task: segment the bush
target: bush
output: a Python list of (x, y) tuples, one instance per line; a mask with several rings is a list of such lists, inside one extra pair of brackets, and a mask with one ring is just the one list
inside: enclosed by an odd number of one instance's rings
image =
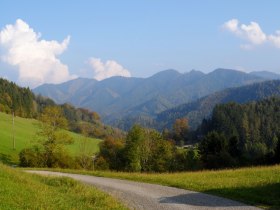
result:
[(43, 167), (45, 166), (45, 162), (43, 156), (43, 154), (38, 147), (34, 146), (34, 147), (24, 149), (19, 153), (19, 157), (20, 163), (19, 165), (22, 167)]
[(108, 170), (109, 168), (109, 164), (103, 156), (98, 156), (95, 161), (94, 164), (95, 169), (98, 170)]
[(79, 166), (80, 167), (83, 169), (91, 170), (95, 168), (94, 167), (93, 158), (91, 156), (87, 155), (79, 155), (81, 156), (77, 156), (75, 159), (75, 161)]
[(46, 158), (47, 154), (41, 149), (37, 146), (32, 146), (34, 147), (23, 149), (19, 154), (20, 166), (23, 167), (42, 167), (63, 168), (81, 168), (77, 162), (64, 150), (55, 150), (52, 154), (47, 160)]

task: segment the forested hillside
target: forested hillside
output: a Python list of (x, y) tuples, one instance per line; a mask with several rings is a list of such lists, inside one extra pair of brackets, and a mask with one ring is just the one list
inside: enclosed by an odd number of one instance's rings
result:
[(226, 103), (231, 101), (239, 103), (245, 103), (251, 101), (256, 101), (272, 96), (280, 96), (280, 80), (273, 80), (249, 85), (235, 88), (230, 88), (210, 95), (202, 98), (193, 102), (185, 104), (179, 106), (165, 111), (157, 115), (156, 119), (153, 123), (157, 129), (163, 129), (165, 126), (170, 128), (177, 118), (188, 118), (189, 124), (192, 129), (195, 129), (201, 123), (204, 118), (208, 118), (211, 114), (213, 109), (217, 104)]
[(76, 108), (70, 104), (66, 104), (58, 105), (52, 100), (48, 98), (39, 95), (35, 96), (29, 88), (23, 88), (18, 86), (14, 83), (0, 78), (0, 112), (4, 112), (8, 114), (14, 113), (16, 117), (17, 116), (29, 118), (39, 118), (40, 115), (45, 107), (50, 106), (57, 106), (61, 108), (66, 118), (69, 123), (69, 129), (73, 131), (81, 133), (86, 131), (88, 136), (89, 135), (93, 137), (103, 138), (113, 134), (118, 135), (122, 135), (121, 131), (105, 125), (101, 122), (98, 113), (82, 108)]
[(209, 120), (204, 120), (197, 132), (197, 137), (203, 137), (202, 141), (200, 145), (200, 150), (202, 155), (201, 159), (209, 168), (226, 166), (258, 164), (269, 164), (279, 162), (280, 154), (280, 97), (271, 97), (273, 98), (266, 99), (256, 102), (252, 102), (244, 104), (230, 103), (218, 105), (214, 108), (212, 116)]
[(0, 111), (4, 112), (9, 113), (15, 112), (16, 115), (24, 117), (31, 117), (35, 114), (35, 110), (34, 101), (35, 97), (33, 93), (31, 92), (29, 88), (22, 88), (18, 87), (15, 83), (7, 81), (7, 80), (0, 78)]

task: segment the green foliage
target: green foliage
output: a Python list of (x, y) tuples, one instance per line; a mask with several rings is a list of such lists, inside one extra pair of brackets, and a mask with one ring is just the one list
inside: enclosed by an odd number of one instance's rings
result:
[(173, 161), (174, 155), (174, 151), (175, 147), (171, 142), (164, 140), (161, 134), (154, 130), (148, 130), (141, 127), (136, 124), (128, 133), (126, 140), (126, 143), (124, 149), (124, 158), (126, 162), (126, 166), (125, 169), (129, 171), (141, 171), (145, 172), (149, 171), (162, 172), (171, 170), (171, 165)]
[(81, 168), (85, 169), (90, 170), (94, 169), (93, 157), (93, 153), (91, 149), (90, 148), (90, 141), (86, 136), (87, 134), (85, 130), (84, 133), (85, 136), (81, 139), (79, 147), (79, 153), (77, 157), (76, 158), (77, 163), (81, 166)]
[(30, 89), (28, 88), (21, 88), (19, 87), (14, 83), (0, 78), (0, 110), (1, 112), (10, 113), (14, 112), (18, 116), (26, 117), (30, 117), (34, 115), (33, 102), (34, 96)]
[(48, 167), (73, 168), (77, 167), (73, 159), (66, 150), (64, 146), (73, 142), (73, 138), (69, 134), (65, 132), (62, 128), (66, 128), (67, 124), (67, 120), (63, 116), (61, 109), (55, 106), (50, 107), (46, 107), (43, 112), (40, 118), (41, 118), (40, 129), (38, 133), (40, 141), (38, 142), (39, 146), (36, 145), (31, 148), (22, 150), (20, 153), (20, 166), (29, 167)]
[(93, 157), (89, 155), (83, 154), (76, 156), (75, 161), (78, 165), (80, 167), (86, 170), (93, 170), (94, 168), (94, 166)]
[(196, 170), (201, 169), (201, 157), (199, 149), (197, 147), (191, 148), (190, 147), (187, 151), (185, 164), (186, 166), (186, 170)]
[[(126, 170), (131, 171), (141, 171), (141, 162), (145, 162), (145, 158), (146, 159), (148, 154), (144, 154), (149, 152), (148, 149), (149, 149), (145, 143), (147, 143), (145, 135), (145, 132), (143, 128), (137, 125), (136, 125), (132, 127), (132, 128), (128, 133), (126, 140), (125, 152), (126, 166)], [(144, 155), (146, 156), (141, 156)]]
[(44, 165), (44, 160), (42, 154), (42, 152), (39, 147), (35, 146), (34, 147), (23, 149), (19, 154), (20, 165), (23, 167), (43, 167)]
[[(204, 121), (201, 127), (204, 129), (199, 129), (197, 135), (201, 136), (201, 135), (205, 136), (200, 146), (203, 162), (209, 167), (225, 167), (239, 165), (264, 164), (270, 164), (275, 162), (277, 152), (278, 136), (280, 136), (280, 98), (274, 97), (257, 102), (253, 102), (240, 105), (241, 104), (232, 103), (217, 105), (213, 111), (212, 118)], [(216, 166), (212, 164), (217, 163)]]
[(121, 170), (124, 165), (123, 152), (124, 154), (123, 148), (124, 150), (124, 140), (120, 139), (114, 139), (111, 137), (110, 137), (101, 142), (100, 145), (100, 150), (99, 157), (102, 157), (108, 164), (107, 170), (109, 168), (112, 170)]
[[(16, 148), (13, 150), (12, 125), (12, 116), (4, 113), (0, 113), (0, 161), (4, 162), (11, 165), (19, 163), (19, 154), (21, 150), (32, 147), (35, 143), (36, 146), (39, 140), (37, 136), (38, 131), (40, 123), (36, 120), (17, 117), (15, 117), (14, 131), (15, 135)], [(89, 150), (91, 154), (97, 153), (99, 150), (98, 145), (101, 141), (101, 140), (88, 137), (84, 137), (78, 134), (72, 132), (66, 131), (74, 140), (74, 143), (69, 145), (64, 146), (69, 150), (71, 157), (76, 156), (80, 154), (80, 145), (84, 138), (88, 143), (86, 147), (88, 152)]]
[(96, 160), (95, 159), (95, 163), (94, 166), (95, 164), (95, 169), (98, 170), (108, 170), (109, 168), (109, 164), (106, 159), (102, 156), (98, 156)]
[(148, 166), (146, 170), (142, 170), (144, 171), (148, 171), (163, 172), (172, 170), (172, 164), (174, 160), (174, 150), (177, 150), (176, 149), (173, 144), (169, 141), (164, 140), (161, 134), (156, 131), (152, 130), (149, 134), (150, 145), (151, 145), (150, 151), (149, 158), (147, 162)]
[(228, 150), (228, 143), (226, 140), (225, 136), (214, 131), (213, 132), (209, 132), (205, 138), (202, 141), (199, 146), (199, 147), (201, 154), (201, 159), (204, 164), (205, 168), (220, 168), (227, 167), (231, 166), (232, 167), (234, 163), (233, 159), (229, 153)]
[(134, 125), (128, 133), (125, 141), (121, 139), (115, 139), (109, 138), (100, 144), (100, 152), (95, 162), (95, 168), (104, 169), (118, 170), (122, 170), (134, 172), (134, 171), (151, 172), (162, 172), (172, 170), (173, 167), (172, 164), (174, 161), (174, 156), (176, 148), (170, 141), (164, 140), (161, 134), (154, 130), (150, 130), (142, 128), (138, 125)]
[[(27, 167), (49, 167), (72, 168), (79, 168), (80, 166), (86, 169), (92, 169), (93, 163), (90, 159), (90, 154), (85, 152), (84, 148), (80, 155), (75, 159), (69, 154), (65, 148), (66, 145), (73, 143), (73, 139), (66, 131), (61, 129), (67, 127), (67, 121), (64, 117), (62, 111), (59, 107), (55, 106), (51, 106), (45, 108), (41, 116), (40, 115), (41, 122), (39, 127), (40, 129), (37, 134), (39, 139), (35, 145), (30, 148), (24, 149), (19, 153), (20, 161), (20, 166)], [(85, 147), (87, 145), (82, 145)]]
[(171, 135), (171, 138), (175, 141), (177, 145), (183, 146), (186, 141), (187, 143), (187, 137), (189, 129), (188, 124), (188, 120), (185, 118), (181, 118), (183, 119), (176, 119), (173, 125), (173, 131)]

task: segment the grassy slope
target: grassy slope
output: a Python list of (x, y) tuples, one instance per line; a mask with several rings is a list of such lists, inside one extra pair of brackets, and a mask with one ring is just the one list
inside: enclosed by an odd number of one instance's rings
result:
[(33, 175), (14, 169), (12, 169), (0, 164), (0, 210), (22, 210), (27, 209), (31, 210), (34, 209), (55, 210), (59, 209), (61, 210), (92, 209), (127, 209), (109, 195), (108, 195), (100, 191), (93, 187), (81, 184), (69, 178), (49, 177), (42, 177), (37, 175)]
[[(38, 129), (37, 121), (33, 119), (28, 119), (17, 117), (15, 119), (15, 132), (16, 148), (14, 151), (13, 149), (12, 132), (12, 116), (0, 112), (0, 159), (7, 159), (7, 163), (11, 158), (11, 162), (18, 163), (18, 154), (23, 148), (31, 146), (34, 142), (36, 138), (36, 133)], [(78, 153), (81, 140), (83, 138), (81, 135), (69, 132), (74, 139), (74, 144), (67, 146), (70, 152), (74, 155)], [(90, 138), (88, 147), (91, 152), (94, 153), (98, 151), (98, 145), (101, 140)]]
[(233, 170), (207, 171), (193, 172), (153, 174), (133, 173), (111, 172), (97, 172), (70, 170), (59, 170), (65, 172), (79, 173), (92, 175), (125, 179), (144, 182), (160, 184), (170, 186), (202, 192), (216, 195), (233, 199), (249, 204), (271, 209), (280, 209), (280, 165), (274, 166), (245, 168)]

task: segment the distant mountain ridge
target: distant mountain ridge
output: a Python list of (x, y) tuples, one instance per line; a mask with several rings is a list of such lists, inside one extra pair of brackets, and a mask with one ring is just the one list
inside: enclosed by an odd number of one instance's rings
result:
[(76, 106), (88, 108), (97, 111), (102, 117), (105, 122), (116, 126), (116, 123), (128, 117), (133, 118), (150, 117), (154, 117), (161, 112), (179, 105), (193, 101), (210, 94), (230, 87), (237, 87), (258, 82), (269, 80), (261, 76), (228, 69), (217, 69), (207, 74), (194, 70), (187, 73), (179, 73), (178, 71), (170, 69), (158, 73), (148, 78), (137, 78), (113, 77), (100, 81), (92, 79), (85, 79), (81, 78), (73, 80), (57, 85), (45, 84), (36, 88), (33, 90), (36, 94), (40, 94), (51, 98), (58, 103), (63, 103), (67, 102)]
[(280, 74), (272, 73), (274, 72), (264, 71), (253, 71), (255, 72), (251, 72), (248, 74), (261, 77), (266, 79), (273, 80), (280, 79)]

